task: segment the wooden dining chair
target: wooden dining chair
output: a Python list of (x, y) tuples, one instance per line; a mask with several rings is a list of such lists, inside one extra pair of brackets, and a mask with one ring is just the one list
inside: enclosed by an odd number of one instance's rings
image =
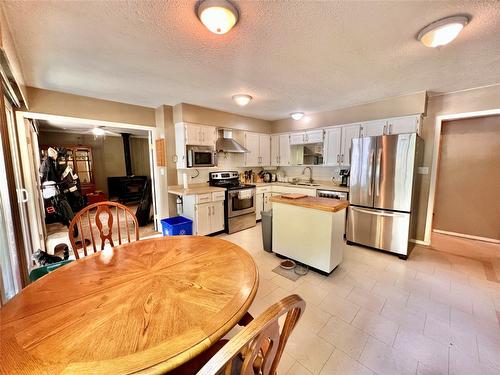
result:
[[(76, 259), (80, 259), (79, 249), (83, 248), (83, 252), (86, 257), (93, 250), (94, 253), (99, 250), (103, 250), (107, 241), (111, 247), (127, 242), (135, 241), (139, 240), (139, 230), (137, 218), (131, 210), (125, 206), (116, 202), (106, 201), (93, 204), (86, 207), (76, 214), (69, 226), (69, 234), (70, 240)], [(74, 230), (75, 226), (78, 230), (78, 236), (74, 236)], [(89, 246), (89, 251), (86, 250)]]
[[(290, 335), (295, 327), (305, 308), (305, 302), (299, 295), (290, 295), (269, 307), (266, 311), (248, 324), (230, 340), (221, 340), (197, 357), (175, 369), (172, 374), (188, 374), (209, 375), (219, 374), (232, 375), (236, 374), (245, 375), (275, 375), (286, 344)], [(286, 315), (284, 322), (280, 317)]]

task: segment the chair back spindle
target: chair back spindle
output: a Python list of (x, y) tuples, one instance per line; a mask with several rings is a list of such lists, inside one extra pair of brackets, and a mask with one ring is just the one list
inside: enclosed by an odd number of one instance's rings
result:
[[(79, 259), (81, 255), (79, 251), (81, 248), (85, 257), (93, 251), (93, 253), (104, 249), (108, 242), (110, 247), (114, 247), (116, 241), (120, 246), (127, 238), (128, 242), (139, 240), (139, 232), (137, 219), (132, 211), (121, 203), (107, 201), (93, 204), (86, 207), (76, 214), (69, 226), (69, 235), (71, 244), (76, 258)], [(74, 236), (76, 227), (78, 230), (78, 235)], [(93, 232), (97, 230), (97, 235)]]

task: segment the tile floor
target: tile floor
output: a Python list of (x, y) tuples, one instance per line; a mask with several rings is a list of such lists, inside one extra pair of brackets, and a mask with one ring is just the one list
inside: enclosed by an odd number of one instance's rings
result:
[(345, 246), (343, 263), (328, 277), (312, 272), (294, 282), (272, 272), (279, 262), (278, 258), (262, 250), (261, 229), (260, 223), (254, 228), (222, 237), (241, 246), (251, 253), (259, 269), (260, 283), (258, 292), (250, 311), (255, 316), (286, 295), (297, 293), (307, 302), (306, 311), (289, 341), (280, 365), (280, 374), (343, 374), (448, 374), (453, 375), (500, 374), (500, 283), (488, 279), (488, 271), (477, 260), (420, 247), (415, 249), (408, 261), (401, 260), (394, 256), (354, 246)]

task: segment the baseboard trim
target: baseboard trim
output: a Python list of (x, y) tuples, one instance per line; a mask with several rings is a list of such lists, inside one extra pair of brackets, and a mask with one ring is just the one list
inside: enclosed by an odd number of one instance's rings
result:
[(409, 239), (409, 242), (411, 242), (419, 245), (430, 246), (430, 242), (422, 241), (424, 240)]
[(435, 229), (433, 229), (433, 232), (457, 237), (465, 238), (485, 242), (497, 244), (500, 244), (500, 240), (483, 237), (478, 236), (470, 235), (454, 232), (446, 231)]

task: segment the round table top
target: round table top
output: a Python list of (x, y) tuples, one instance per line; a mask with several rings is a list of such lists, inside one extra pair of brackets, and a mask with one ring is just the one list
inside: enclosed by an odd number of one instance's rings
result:
[(157, 238), (130, 243), (97, 253), (66, 265), (31, 284), (0, 309), (0, 326), (1, 350), (0, 372), (38, 374), (51, 373), (160, 373), (173, 369), (206, 349), (223, 336), (241, 319), (254, 299), (258, 285), (258, 271), (250, 255), (237, 245), (218, 238), (187, 236)]

